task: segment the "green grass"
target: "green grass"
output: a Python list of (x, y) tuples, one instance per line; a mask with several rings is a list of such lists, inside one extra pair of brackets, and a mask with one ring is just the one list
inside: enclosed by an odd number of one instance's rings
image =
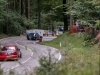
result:
[[(100, 49), (97, 44), (91, 45), (91, 44), (88, 46), (84, 45), (86, 44), (84, 40), (86, 38), (87, 34), (83, 33), (83, 34), (76, 33), (72, 34), (65, 33), (61, 35), (57, 38), (51, 41), (41, 42), (41, 44), (51, 46), (59, 49), (65, 51), (66, 55), (63, 57), (65, 57), (64, 61), (67, 63), (63, 63), (63, 65), (59, 68), (63, 68), (57, 72), (59, 72), (59, 74), (57, 75), (99, 75), (99, 68), (100, 68), (99, 64), (100, 64), (99, 60), (100, 56), (99, 51)], [(62, 46), (60, 47), (59, 43), (61, 42)]]

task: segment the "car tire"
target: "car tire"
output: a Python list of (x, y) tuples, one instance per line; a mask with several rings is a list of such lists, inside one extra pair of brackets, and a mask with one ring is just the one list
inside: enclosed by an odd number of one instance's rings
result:
[(28, 34), (27, 36), (27, 40), (29, 40)]
[(18, 58), (22, 58), (22, 54), (19, 50), (18, 54)]
[(35, 40), (37, 40), (37, 37), (35, 37)]
[(22, 58), (22, 53), (20, 53), (20, 58)]
[(32, 39), (31, 35), (28, 36), (29, 40), (33, 40)]

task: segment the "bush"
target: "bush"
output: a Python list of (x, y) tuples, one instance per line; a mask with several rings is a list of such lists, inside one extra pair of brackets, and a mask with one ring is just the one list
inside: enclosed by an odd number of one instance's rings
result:
[(57, 65), (56, 61), (54, 61), (56, 60), (51, 57), (54, 56), (50, 54), (50, 51), (48, 55), (50, 56), (41, 56), (39, 60), (40, 66), (35, 68), (35, 74), (38, 75), (56, 75)]

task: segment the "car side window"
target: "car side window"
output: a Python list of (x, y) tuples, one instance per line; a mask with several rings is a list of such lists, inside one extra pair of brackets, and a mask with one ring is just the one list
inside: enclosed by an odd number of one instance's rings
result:
[(36, 32), (36, 36), (38, 36), (38, 34)]
[(37, 35), (39, 36), (38, 32)]

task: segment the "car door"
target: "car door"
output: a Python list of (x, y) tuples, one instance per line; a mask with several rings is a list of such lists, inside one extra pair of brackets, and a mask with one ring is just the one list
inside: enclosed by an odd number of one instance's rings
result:
[(37, 32), (36, 35), (38, 41), (40, 37), (40, 36)]

